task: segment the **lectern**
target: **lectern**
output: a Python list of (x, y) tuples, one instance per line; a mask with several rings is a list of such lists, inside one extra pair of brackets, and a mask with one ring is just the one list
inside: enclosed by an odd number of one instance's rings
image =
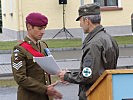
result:
[(133, 69), (117, 69), (115, 70), (106, 70), (98, 79), (90, 88), (86, 93), (87, 97), (87, 100), (133, 100)]

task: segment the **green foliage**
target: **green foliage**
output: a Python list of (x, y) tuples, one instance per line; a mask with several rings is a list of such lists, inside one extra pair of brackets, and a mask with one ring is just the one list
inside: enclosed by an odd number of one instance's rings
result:
[(122, 45), (133, 44), (133, 36), (117, 36), (113, 38), (117, 41), (118, 44)]
[(5, 41), (1, 42), (0, 43), (0, 50), (12, 50), (13, 48), (17, 43), (16, 41), (9, 41), (3, 42)]
[[(49, 39), (51, 40), (46, 40), (47, 45), (48, 43), (49, 48), (60, 48), (75, 47), (81, 47), (82, 45), (81, 39)], [(133, 44), (133, 36), (116, 36), (118, 37), (112, 37), (119, 43), (117, 44), (122, 45)], [(7, 41), (5, 42), (0, 42), (0, 50), (12, 50), (13, 48), (17, 43), (17, 41), (8, 41), (10, 42)]]
[(12, 79), (4, 79), (6, 80), (2, 79), (0, 81), (0, 87), (6, 87), (17, 86), (16, 82)]
[(59, 48), (72, 47), (81, 47), (81, 39), (60, 39), (54, 40), (50, 39), (52, 40), (47, 40), (46, 43), (48, 44), (49, 48)]

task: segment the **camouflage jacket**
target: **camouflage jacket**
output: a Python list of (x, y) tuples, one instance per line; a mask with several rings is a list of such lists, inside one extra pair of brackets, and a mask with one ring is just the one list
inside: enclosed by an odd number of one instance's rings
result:
[(76, 72), (67, 72), (64, 77), (64, 81), (65, 80), (72, 83), (79, 84), (79, 96), (80, 100), (86, 100), (86, 96), (85, 93), (93, 84), (99, 77), (103, 72), (104, 70), (109, 69), (115, 69), (117, 65), (117, 61), (119, 54), (119, 49), (117, 44), (115, 40), (113, 40), (111, 36), (107, 34), (103, 27), (100, 25), (99, 25), (91, 32), (87, 35), (83, 43), (83, 48), (82, 46), (83, 54), (81, 60), (81, 62), (80, 71)]

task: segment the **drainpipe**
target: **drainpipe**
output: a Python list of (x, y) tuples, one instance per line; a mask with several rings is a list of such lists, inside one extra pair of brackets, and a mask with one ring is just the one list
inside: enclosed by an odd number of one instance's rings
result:
[(80, 5), (84, 5), (84, 0), (80, 0)]
[(21, 39), (23, 40), (25, 35), (24, 32), (24, 26), (25, 24), (24, 19), (23, 6), (22, 0), (21, 1), (21, 17), (22, 25), (21, 23), (22, 31), (21, 29), (22, 33), (22, 38)]
[(133, 12), (131, 15), (131, 22), (132, 34), (133, 36)]
[[(82, 32), (82, 44), (85, 38), (84, 32)], [(80, 0), (80, 6), (84, 5), (84, 0)]]
[[(22, 40), (24, 38), (24, 22), (23, 22), (23, 13), (22, 13), (22, 0), (15, 0), (18, 1), (18, 40)], [(21, 31), (23, 31), (22, 35), (21, 35)], [(22, 36), (22, 37), (21, 37)]]
[(17, 4), (17, 7), (18, 11), (17, 9), (18, 21), (18, 31), (17, 36), (17, 40), (20, 40), (20, 18), (19, 13), (20, 5), (19, 4), (20, 0), (16, 0)]

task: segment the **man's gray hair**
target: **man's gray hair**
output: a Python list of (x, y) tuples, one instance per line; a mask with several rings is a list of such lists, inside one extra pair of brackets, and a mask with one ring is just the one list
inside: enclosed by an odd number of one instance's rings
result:
[(101, 15), (86, 15), (88, 16), (83, 16), (84, 19), (87, 19), (92, 20), (90, 21), (94, 24), (98, 23), (99, 25), (101, 21)]

